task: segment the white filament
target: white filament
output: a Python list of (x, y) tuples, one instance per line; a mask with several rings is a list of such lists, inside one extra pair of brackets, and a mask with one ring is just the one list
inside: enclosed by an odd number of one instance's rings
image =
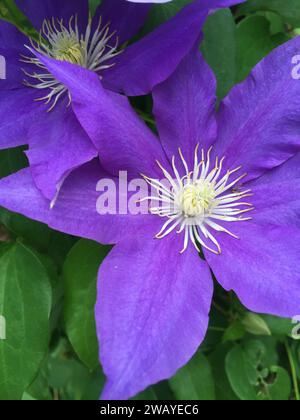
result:
[[(38, 44), (31, 40), (31, 47), (27, 47), (34, 56), (34, 51), (51, 58), (76, 64), (98, 73), (106, 69), (110, 68), (113, 64), (107, 62), (120, 53), (117, 49), (118, 43), (117, 37), (114, 45), (110, 45), (110, 40), (115, 36), (115, 32), (110, 33), (109, 24), (102, 26), (102, 20), (100, 17), (98, 25), (92, 34), (92, 22), (90, 19), (84, 35), (79, 32), (77, 17), (72, 16), (67, 27), (62, 20), (53, 19), (44, 21), (41, 30)], [(68, 94), (70, 105), (71, 97), (67, 88), (62, 84), (49, 72), (44, 64), (35, 56), (30, 57), (22, 56), (22, 62), (35, 65), (39, 69), (33, 73), (23, 72), (34, 81), (25, 80), (25, 85), (41, 90), (46, 90), (46, 94), (37, 100), (43, 100), (48, 104), (52, 103), (49, 111), (53, 109), (62, 95)]]
[(247, 174), (243, 174), (231, 181), (232, 175), (241, 169), (241, 166), (222, 175), (224, 158), (216, 160), (213, 168), (211, 168), (211, 147), (207, 154), (202, 150), (200, 163), (198, 155), (199, 145), (195, 149), (194, 166), (191, 171), (179, 148), (179, 153), (185, 174), (181, 177), (175, 163), (175, 156), (172, 160), (172, 167), (174, 174), (172, 175), (158, 162), (160, 168), (169, 185), (169, 189), (164, 183), (142, 175), (147, 182), (157, 193), (157, 197), (149, 196), (140, 201), (158, 201), (157, 207), (150, 207), (150, 212), (166, 219), (160, 232), (155, 236), (159, 239), (164, 238), (176, 229), (178, 233), (184, 233), (184, 245), (181, 253), (185, 252), (190, 242), (200, 252), (200, 246), (216, 254), (221, 254), (221, 247), (215, 236), (215, 232), (223, 232), (239, 240), (236, 235), (223, 226), (224, 222), (238, 222), (250, 220), (252, 217), (244, 217), (244, 214), (254, 209), (250, 203), (240, 201), (247, 197), (252, 196), (251, 190), (240, 191), (237, 187), (239, 183)]

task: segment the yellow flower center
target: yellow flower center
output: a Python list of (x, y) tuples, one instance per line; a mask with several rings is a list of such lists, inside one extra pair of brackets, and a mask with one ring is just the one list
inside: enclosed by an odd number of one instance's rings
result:
[(232, 179), (233, 175), (241, 170), (241, 166), (224, 172), (223, 167), (224, 157), (220, 161), (217, 157), (213, 166), (211, 157), (212, 147), (208, 151), (206, 156), (203, 149), (200, 160), (198, 152), (199, 144), (195, 150), (194, 164), (191, 169), (179, 148), (179, 154), (185, 173), (182, 178), (176, 164), (175, 156), (172, 160), (172, 167), (174, 174), (166, 169), (157, 160), (157, 163), (169, 185), (167, 188), (161, 181), (142, 175), (147, 183), (157, 192), (157, 196), (152, 192), (150, 196), (146, 197), (140, 201), (150, 201), (150, 212), (164, 218), (165, 222), (155, 238), (162, 239), (175, 230), (178, 234), (184, 233), (184, 245), (181, 253), (185, 252), (190, 242), (200, 252), (200, 246), (218, 255), (222, 253), (217, 234), (223, 232), (234, 238), (239, 239), (234, 233), (227, 229), (226, 225), (231, 222), (240, 222), (252, 220), (246, 214), (254, 209), (251, 203), (243, 201), (244, 198), (252, 196), (252, 191), (238, 186), (246, 174), (241, 175)]
[(84, 48), (78, 40), (76, 36), (71, 36), (65, 33), (62, 33), (60, 38), (57, 42), (53, 49), (53, 54), (54, 58), (61, 61), (65, 61), (83, 66), (84, 64)]
[(90, 19), (87, 25), (86, 30), (81, 33), (78, 24), (77, 16), (72, 16), (67, 24), (60, 20), (53, 19), (44, 21), (40, 33), (40, 37), (37, 43), (30, 39), (31, 47), (28, 47), (32, 54), (30, 57), (22, 56), (22, 62), (37, 67), (39, 71), (30, 72), (24, 71), (29, 80), (23, 81), (27, 87), (35, 88), (42, 91), (46, 91), (46, 95), (39, 98), (39, 100), (44, 100), (47, 104), (51, 104), (49, 112), (55, 107), (59, 99), (66, 93), (71, 104), (71, 96), (68, 88), (58, 81), (48, 70), (35, 55), (36, 52), (40, 54), (57, 60), (79, 65), (96, 73), (101, 77), (101, 72), (108, 69), (114, 64), (110, 61), (122, 51), (118, 51), (118, 39), (115, 32), (111, 32), (108, 24), (102, 25), (102, 20), (100, 17), (98, 25), (94, 28)]
[(199, 182), (200, 183), (191, 184), (185, 187), (182, 192), (181, 201), (182, 209), (186, 217), (190, 217), (203, 216), (209, 211), (212, 206), (215, 196), (214, 189), (209, 185), (205, 185)]

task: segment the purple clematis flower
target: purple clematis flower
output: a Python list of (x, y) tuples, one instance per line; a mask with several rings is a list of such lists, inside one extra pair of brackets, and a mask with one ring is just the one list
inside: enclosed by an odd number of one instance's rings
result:
[[(0, 82), (1, 95), (0, 106), (0, 148), (4, 149), (29, 143), (28, 157), (35, 182), (46, 198), (54, 201), (65, 179), (73, 169), (89, 161), (98, 154), (97, 146), (86, 136), (69, 105), (71, 99), (66, 87), (53, 76), (45, 64), (47, 57), (63, 62), (70, 62), (91, 70), (99, 75), (105, 87), (130, 95), (140, 95), (149, 93), (154, 86), (167, 78), (190, 50), (200, 35), (202, 25), (210, 9), (219, 6), (224, 7), (224, 1), (218, 0), (201, 2), (197, 7), (196, 3), (184, 9), (174, 18), (131, 46), (124, 48), (125, 43), (136, 34), (144, 23), (151, 5), (131, 4), (124, 0), (104, 0), (97, 10), (93, 22), (88, 19), (88, 0), (45, 0), (16, 0), (17, 4), (41, 34), (39, 40), (31, 45), (29, 40), (12, 25), (0, 20), (0, 52), (7, 60), (7, 80)], [(227, 0), (225, 5), (231, 5), (238, 1)]]
[[(0, 181), (0, 204), (11, 210), (44, 222), (55, 229), (109, 244), (117, 244), (100, 267), (96, 316), (98, 336), (100, 341), (100, 358), (108, 380), (101, 398), (126, 400), (151, 384), (170, 377), (193, 356), (205, 336), (213, 292), (212, 271), (225, 290), (234, 290), (243, 304), (252, 311), (290, 317), (300, 312), (300, 203), (299, 199), (300, 157), (300, 81), (293, 77), (292, 59), (300, 52), (300, 36), (273, 51), (257, 65), (245, 82), (233, 88), (216, 113), (216, 83), (213, 73), (195, 48), (187, 55), (170, 78), (153, 90), (154, 109), (159, 135), (159, 140), (131, 108), (126, 98), (104, 89), (95, 74), (65, 62), (62, 67), (53, 61), (51, 71), (71, 92), (74, 110), (80, 122), (101, 152), (101, 164), (95, 160), (76, 170), (66, 180), (54, 208), (50, 211), (46, 201), (36, 188), (28, 168)], [(159, 201), (149, 214), (133, 214), (99, 215), (95, 209), (98, 196), (96, 185), (99, 179), (108, 178), (117, 183), (119, 170), (127, 171), (128, 179), (145, 179), (158, 191)], [(159, 181), (162, 176), (170, 180), (173, 189), (166, 191)], [(120, 201), (125, 194), (121, 179), (119, 189)], [(203, 258), (199, 257), (198, 249), (202, 251)], [(171, 202), (174, 211), (169, 212)]]

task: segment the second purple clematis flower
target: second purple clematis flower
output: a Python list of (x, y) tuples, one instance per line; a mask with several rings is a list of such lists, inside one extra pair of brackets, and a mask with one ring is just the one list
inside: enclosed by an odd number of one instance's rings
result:
[[(88, 0), (16, 0), (17, 4), (40, 33), (39, 39), (31, 43), (17, 28), (6, 22), (0, 20), (0, 54), (5, 57), (7, 64), (7, 80), (0, 82), (1, 95), (0, 104), (0, 149), (29, 144), (28, 156), (33, 176), (38, 187), (47, 198), (54, 202), (63, 182), (72, 170), (96, 156), (99, 151), (85, 134), (69, 106), (71, 98), (66, 87), (54, 77), (47, 67), (47, 58), (55, 59), (62, 63), (69, 62), (94, 71), (101, 79), (104, 87), (130, 95), (148, 94), (154, 86), (167, 78), (194, 44), (199, 37), (203, 23), (211, 7), (225, 6), (220, 0), (206, 1), (196, 8), (196, 3), (187, 7), (173, 19), (160, 27), (150, 34), (129, 47), (123, 47), (129, 39), (136, 34), (144, 23), (151, 5), (134, 4), (123, 0), (103, 0), (92, 22), (89, 18)], [(225, 4), (230, 5), (237, 1), (229, 0)]]
[[(53, 228), (109, 244), (116, 244), (100, 267), (96, 316), (98, 336), (100, 341), (100, 358), (108, 381), (101, 397), (108, 399), (127, 399), (152, 384), (170, 377), (192, 357), (206, 334), (213, 291), (212, 271), (225, 290), (234, 290), (243, 304), (252, 311), (287, 317), (300, 313), (300, 183), (300, 81), (294, 75), (292, 60), (300, 51), (299, 36), (275, 50), (256, 67), (244, 83), (234, 87), (216, 114), (215, 77), (196, 48), (185, 58), (170, 79), (156, 87), (153, 92), (154, 110), (160, 139), (140, 120), (124, 97), (104, 89), (95, 74), (66, 63), (63, 69), (54, 62), (52, 70), (70, 90), (76, 115), (101, 152), (101, 164), (96, 160), (77, 170), (66, 180), (54, 208), (50, 211), (47, 202), (37, 190), (28, 168), (0, 182), (0, 204), (12, 210), (49, 224)], [(105, 178), (118, 187), (119, 202), (128, 196), (124, 179), (118, 180), (119, 171), (126, 171), (129, 180), (147, 181), (157, 193), (152, 200), (146, 187), (141, 201), (150, 205), (150, 212), (138, 214), (126, 211), (100, 215), (96, 210), (98, 181)], [(160, 180), (167, 177), (172, 188), (167, 190)], [(130, 194), (129, 203), (137, 199)]]
[(28, 156), (35, 181), (38, 187), (49, 200), (54, 199), (62, 183), (71, 170), (90, 160), (98, 154), (97, 150), (80, 126), (69, 104), (70, 99), (67, 90), (34, 55), (35, 51), (61, 61), (68, 61), (93, 70), (101, 77), (104, 70), (110, 68), (119, 52), (118, 47), (132, 37), (140, 28), (146, 19), (149, 6), (129, 4), (122, 0), (105, 0), (98, 9), (92, 22), (89, 18), (89, 9), (88, 0), (44, 0), (17, 0), (16, 3), (29, 19), (40, 34), (38, 41), (31, 41), (10, 23), (0, 21), (0, 52), (6, 59), (6, 80), (0, 82), (1, 97), (0, 102), (0, 149), (29, 144)]

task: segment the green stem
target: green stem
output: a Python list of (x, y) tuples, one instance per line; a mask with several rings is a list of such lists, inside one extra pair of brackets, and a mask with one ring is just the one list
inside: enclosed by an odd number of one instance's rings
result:
[(155, 121), (152, 118), (142, 111), (141, 110), (137, 110), (138, 114), (144, 119), (144, 121), (149, 123), (150, 124), (155, 125)]
[(290, 365), (293, 382), (295, 393), (296, 401), (300, 401), (300, 395), (298, 381), (297, 377), (296, 368), (292, 353), (289, 345), (288, 340), (285, 340), (285, 345), (289, 361)]
[(224, 328), (220, 327), (212, 327), (214, 326), (207, 328), (211, 331), (220, 332), (225, 332), (226, 330)]

